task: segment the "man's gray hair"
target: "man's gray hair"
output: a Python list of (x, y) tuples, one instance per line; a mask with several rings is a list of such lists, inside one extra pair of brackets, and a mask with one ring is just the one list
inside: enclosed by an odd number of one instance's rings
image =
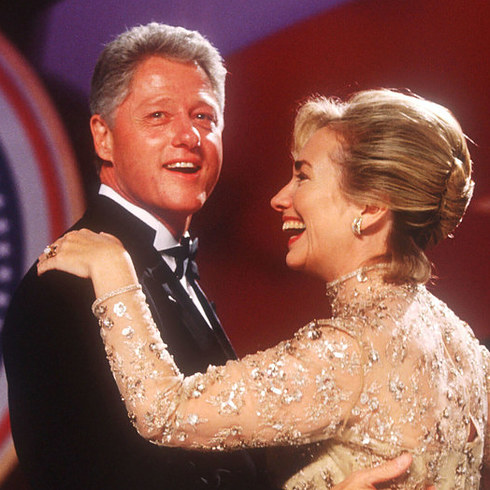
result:
[(185, 62), (195, 62), (203, 69), (208, 76), (222, 112), (224, 108), (226, 70), (223, 64), (223, 60), (217, 49), (204, 37), (198, 32), (179, 27), (152, 22), (146, 25), (136, 26), (121, 34), (106, 46), (100, 56), (95, 67), (91, 85), (90, 106), (91, 113), (101, 115), (109, 125), (113, 125), (114, 110), (121, 104), (128, 94), (130, 84), (136, 69), (143, 60), (151, 56), (160, 56), (174, 60)]

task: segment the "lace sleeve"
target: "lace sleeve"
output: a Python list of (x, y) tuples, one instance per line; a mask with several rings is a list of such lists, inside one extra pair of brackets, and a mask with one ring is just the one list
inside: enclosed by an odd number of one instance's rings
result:
[[(489, 410), (490, 404), (490, 354), (486, 347), (481, 346), (482, 356), (485, 363), (484, 369), (485, 369), (486, 388), (487, 400), (487, 410)], [(483, 464), (487, 469), (487, 471), (490, 470), (490, 418), (487, 414), (487, 422), (485, 434), (484, 439), (484, 445)]]
[(131, 419), (140, 434), (158, 444), (203, 449), (223, 449), (266, 445), (310, 442), (334, 435), (346, 421), (361, 390), (361, 372), (360, 349), (356, 341), (347, 333), (312, 322), (297, 333), (294, 338), (269, 349), (219, 367), (210, 366), (206, 373), (185, 377), (180, 373), (167, 350), (153, 321), (143, 293), (138, 291), (123, 294), (106, 301), (99, 312), (102, 336), (112, 371)]

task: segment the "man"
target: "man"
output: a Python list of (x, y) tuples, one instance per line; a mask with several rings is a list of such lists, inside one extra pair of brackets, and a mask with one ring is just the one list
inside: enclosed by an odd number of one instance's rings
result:
[[(91, 99), (91, 127), (96, 152), (99, 158), (101, 187), (100, 193), (74, 228), (87, 228), (114, 234), (122, 241), (132, 256), (156, 321), (180, 368), (187, 374), (205, 370), (209, 364), (221, 364), (235, 355), (212, 309), (194, 280), (196, 271), (191, 259), (174, 257), (175, 249), (187, 231), (192, 215), (201, 208), (217, 182), (221, 166), (225, 70), (219, 53), (200, 34), (175, 27), (149, 23), (124, 33), (106, 47), (99, 60), (93, 76)], [(255, 468), (249, 453), (207, 454), (157, 447), (143, 440), (131, 426), (108, 368), (98, 334), (98, 328), (89, 310), (94, 295), (88, 282), (57, 273), (40, 278), (32, 268), (22, 282), (13, 300), (4, 329), (5, 362), (8, 375), (12, 432), (21, 465), (34, 488), (101, 489), (256, 488)], [(180, 278), (173, 271), (176, 267), (189, 272)]]
[[(91, 96), (91, 127), (95, 149), (99, 159), (101, 190), (74, 229), (84, 228), (111, 233), (119, 238), (131, 255), (158, 328), (181, 370), (187, 375), (234, 357), (234, 352), (211, 307), (196, 282), (196, 269), (191, 258), (182, 253), (192, 215), (202, 207), (217, 182), (221, 167), (225, 70), (219, 54), (199, 33), (153, 23), (128, 30), (106, 46), (95, 68)], [(38, 278), (34, 267), (27, 274), (14, 297), (4, 328), (4, 354), (9, 383), (9, 396), (12, 431), (20, 462), (33, 487), (44, 489), (140, 489), (261, 488), (264, 484), (250, 454), (246, 452), (208, 454), (154, 446), (142, 439), (131, 426), (106, 362), (96, 323), (90, 311), (93, 293), (89, 282), (55, 271)]]

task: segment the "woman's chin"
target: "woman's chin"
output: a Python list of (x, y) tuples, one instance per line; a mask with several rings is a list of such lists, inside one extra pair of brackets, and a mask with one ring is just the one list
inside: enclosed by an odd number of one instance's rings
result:
[(298, 258), (294, 256), (294, 253), (290, 252), (286, 255), (286, 266), (292, 270), (297, 270), (295, 271), (303, 270), (305, 264), (303, 260), (299, 260)]

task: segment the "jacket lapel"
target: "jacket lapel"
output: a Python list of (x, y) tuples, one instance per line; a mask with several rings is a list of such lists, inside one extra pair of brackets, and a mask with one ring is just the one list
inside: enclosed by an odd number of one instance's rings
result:
[(216, 313), (214, 305), (210, 303), (205, 294), (198, 283), (195, 281), (195, 290), (198, 298), (201, 303), (206, 314), (210, 321), (217, 340), (226, 354), (228, 359), (236, 359), (237, 357), (232, 345), (223, 328)]
[(203, 351), (208, 349), (214, 341), (212, 331), (184, 289), (179, 281), (164, 260), (160, 260), (154, 267), (148, 267), (143, 273), (140, 279), (145, 291), (155, 297), (162, 296), (171, 301), (181, 306), (181, 315), (184, 327), (190, 335)]
[[(155, 322), (181, 370), (186, 374), (205, 370), (209, 364), (223, 364), (226, 360), (236, 358), (235, 354), (212, 307), (200, 288), (197, 294), (212, 325), (211, 329), (182, 286), (173, 272), (153, 246), (155, 231), (112, 200), (103, 196), (97, 196), (93, 206), (89, 208), (84, 219), (94, 231), (103, 231), (114, 235), (119, 238), (131, 256), (139, 279), (142, 285)], [(202, 355), (196, 356), (197, 351)]]

